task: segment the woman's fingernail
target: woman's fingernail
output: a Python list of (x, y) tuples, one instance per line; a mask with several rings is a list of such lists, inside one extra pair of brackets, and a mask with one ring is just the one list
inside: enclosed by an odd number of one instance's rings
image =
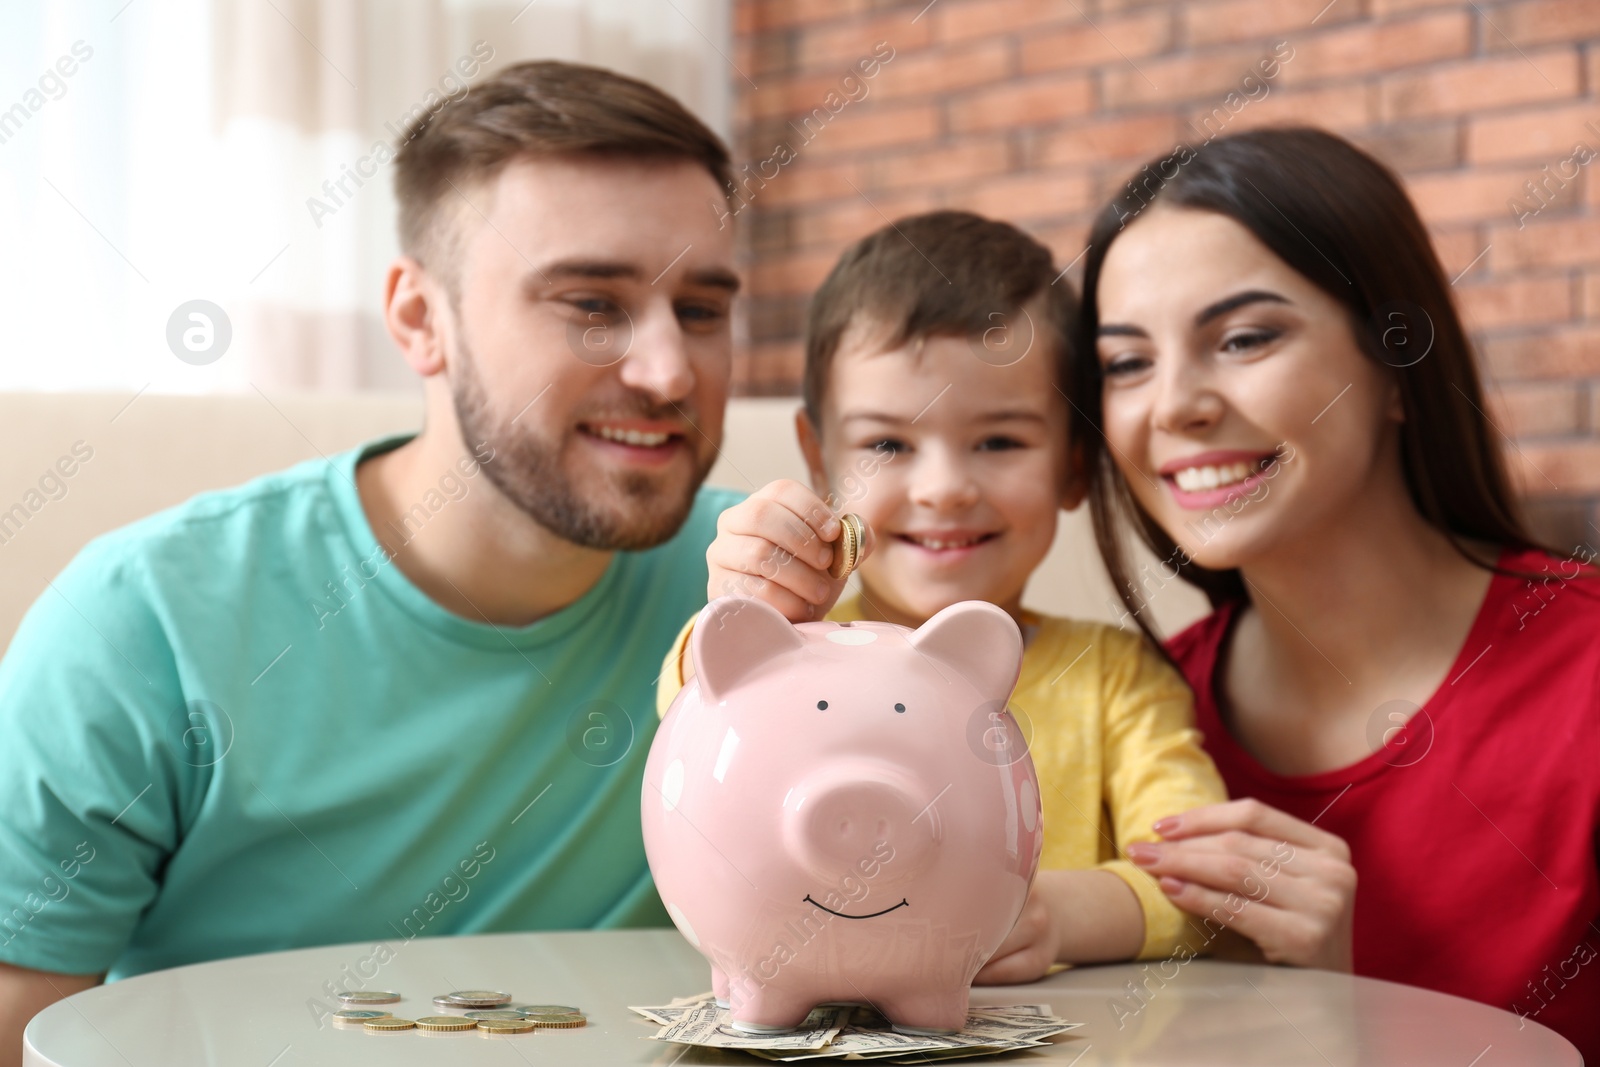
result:
[(1153, 831), (1164, 836), (1178, 829), (1180, 822), (1179, 817), (1174, 816), (1164, 818), (1155, 822), (1152, 827)]
[(1166, 875), (1158, 879), (1158, 884), (1162, 891), (1169, 895), (1175, 895), (1181, 892), (1186, 888), (1186, 883)]
[(1159, 857), (1159, 851), (1148, 843), (1131, 843), (1127, 848), (1127, 854), (1130, 860), (1135, 864), (1142, 867), (1153, 865)]

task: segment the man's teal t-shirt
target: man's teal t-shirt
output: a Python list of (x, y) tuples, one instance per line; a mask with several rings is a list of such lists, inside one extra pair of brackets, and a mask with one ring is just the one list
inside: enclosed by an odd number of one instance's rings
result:
[[(352, 481), (359, 458), (404, 443), (399, 437), (200, 497), (90, 543), (32, 607), (0, 665), (0, 960), (28, 968), (119, 977), (194, 961), (302, 946), (490, 931), (667, 924), (642, 852), (639, 784), (656, 723), (653, 683), (679, 628), (705, 602), (706, 552), (719, 515), (739, 494), (702, 489), (684, 528), (670, 541), (646, 552), (618, 552), (601, 580), (576, 603), (525, 628), (471, 622), (438, 606), (408, 580), (378, 546)], [(421, 502), (429, 514), (451, 505), (451, 493), (491, 491), (477, 469)]]

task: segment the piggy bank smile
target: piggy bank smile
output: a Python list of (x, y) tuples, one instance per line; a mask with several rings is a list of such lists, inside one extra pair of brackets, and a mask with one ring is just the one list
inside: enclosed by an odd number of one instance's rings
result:
[(882, 910), (865, 915), (850, 915), (840, 911), (836, 911), (817, 901), (808, 894), (803, 898), (803, 903), (809, 903), (833, 915), (847, 919), (870, 919), (885, 915), (902, 907), (909, 907), (909, 903), (904, 897), (900, 902)]
[(1014, 620), (994, 605), (971, 601), (946, 608), (916, 629), (875, 622), (791, 624), (767, 604), (747, 599), (719, 598), (701, 612), (688, 643), (696, 671), (660, 724), (645, 770), (641, 812), (645, 848), (657, 890), (675, 926), (710, 961), (714, 992), (730, 1007), (733, 1028), (762, 1033), (798, 1026), (818, 1003), (870, 1000), (897, 1028), (918, 1033), (956, 1031), (965, 1023), (971, 979), (1011, 930), (1024, 904), (1042, 846), (1038, 782), (1025, 749), (1004, 760), (970, 742), (998, 722), (1015, 728), (1005, 707), (1020, 670), (1022, 641)]

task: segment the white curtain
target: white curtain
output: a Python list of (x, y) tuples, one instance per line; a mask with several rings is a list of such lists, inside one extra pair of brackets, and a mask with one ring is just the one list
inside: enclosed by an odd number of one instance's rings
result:
[[(410, 110), (525, 58), (559, 58), (595, 63), (643, 78), (674, 94), (719, 133), (728, 135), (731, 85), (728, 0), (104, 0), (81, 4), (7, 3), (0, 11), (0, 287), (0, 388), (188, 392), (285, 388), (345, 390), (410, 386), (411, 380), (377, 318), (384, 267), (397, 250), (389, 168), (372, 158), (379, 141), (393, 146)], [(227, 317), (232, 339), (220, 359), (179, 359), (168, 342), (168, 326), (176, 309), (192, 300), (210, 301)]]

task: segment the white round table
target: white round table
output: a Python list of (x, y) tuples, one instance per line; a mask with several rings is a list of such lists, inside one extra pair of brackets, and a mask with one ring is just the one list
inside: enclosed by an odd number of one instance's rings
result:
[[(503, 988), (519, 1002), (577, 1005), (589, 1016), (586, 1028), (494, 1037), (469, 1032), (372, 1034), (319, 1022), (315, 1002), (326, 999), (323, 982), (339, 984), (345, 972), (372, 974), (373, 945), (343, 945), (243, 957), (155, 972), (79, 993), (39, 1013), (25, 1030), (24, 1065), (64, 1067), (220, 1064), (254, 1067), (563, 1064), (759, 1064), (755, 1056), (651, 1041), (657, 1026), (627, 1010), (629, 1005), (653, 1005), (709, 989), (708, 965), (673, 929), (492, 935), (387, 942), (395, 956), (358, 987), (399, 991), (406, 999), (384, 1008), (403, 1018), (434, 1014), (432, 996), (461, 988)], [(1086, 1025), (1054, 1040), (1056, 1044), (987, 1061), (1095, 1065), (1384, 1065), (1460, 1067), (1578, 1067), (1582, 1059), (1571, 1045), (1548, 1029), (1492, 1007), (1420, 989), (1324, 972), (1196, 960), (1185, 965), (1123, 964), (1071, 969), (1029, 986), (975, 988), (973, 1003), (1049, 1003), (1057, 1015)]]

